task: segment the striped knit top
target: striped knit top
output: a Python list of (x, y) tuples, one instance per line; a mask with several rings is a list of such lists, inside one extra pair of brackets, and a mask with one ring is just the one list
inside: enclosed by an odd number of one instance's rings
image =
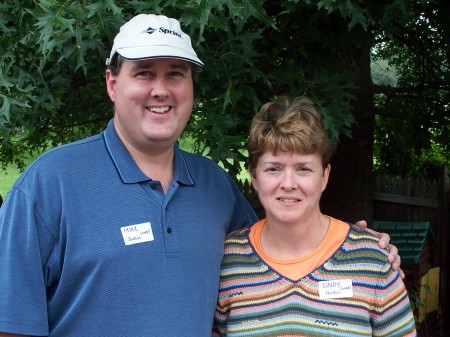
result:
[(326, 262), (310, 273), (296, 281), (289, 279), (278, 273), (265, 263), (257, 253), (249, 239), (249, 229), (245, 228), (229, 235), (225, 242), (225, 252), (222, 264), (218, 302), (212, 336), (290, 336), (416, 336), (415, 324), (407, 292), (402, 281), (397, 272), (392, 271), (385, 252), (378, 247), (378, 239), (366, 231), (352, 226), (345, 240), (339, 248)]

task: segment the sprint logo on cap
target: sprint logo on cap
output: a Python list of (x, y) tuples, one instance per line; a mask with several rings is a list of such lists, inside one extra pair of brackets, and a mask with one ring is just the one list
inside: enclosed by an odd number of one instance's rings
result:
[(143, 34), (144, 32), (149, 34), (151, 34), (155, 32), (157, 30), (151, 27), (150, 27), (148, 28), (144, 31), (143, 30)]
[[(180, 38), (181, 38), (181, 34), (173, 30), (167, 29), (163, 27), (160, 27), (158, 31), (163, 34), (169, 34), (174, 35)], [(155, 33), (153, 32), (157, 31), (157, 30), (151, 27), (149, 27), (143, 32), (150, 34)]]

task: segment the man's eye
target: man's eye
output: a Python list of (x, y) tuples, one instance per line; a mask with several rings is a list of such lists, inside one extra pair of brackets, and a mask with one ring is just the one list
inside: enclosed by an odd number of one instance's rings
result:
[(170, 76), (175, 77), (183, 77), (184, 75), (183, 73), (176, 71), (173, 72), (172, 73), (171, 71)]
[(141, 77), (150, 77), (151, 75), (151, 73), (147, 71), (141, 71), (143, 72), (139, 72), (137, 75)]

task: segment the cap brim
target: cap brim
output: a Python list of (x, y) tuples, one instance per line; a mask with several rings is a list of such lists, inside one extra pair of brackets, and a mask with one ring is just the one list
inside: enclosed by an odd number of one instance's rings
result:
[(132, 47), (120, 48), (115, 51), (126, 59), (133, 60), (139, 60), (159, 58), (174, 58), (184, 60), (195, 64), (201, 67), (205, 64), (195, 55), (188, 53), (184, 50), (167, 46), (148, 46), (146, 47), (140, 46), (138, 47)]

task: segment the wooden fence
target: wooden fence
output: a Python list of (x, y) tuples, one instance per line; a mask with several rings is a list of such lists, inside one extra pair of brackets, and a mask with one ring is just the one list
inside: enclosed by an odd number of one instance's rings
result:
[[(440, 270), (440, 296), (439, 300), (442, 318), (450, 317), (450, 288), (448, 284), (450, 280), (449, 256), (450, 252), (450, 226), (449, 211), (450, 207), (449, 196), (449, 182), (448, 169), (444, 168), (440, 177), (436, 180), (413, 180), (394, 177), (376, 175), (374, 178), (373, 201), (373, 220), (396, 221), (425, 221), (430, 222), (433, 231), (437, 239), (437, 259)], [(444, 335), (450, 335), (450, 320), (446, 319), (440, 319), (441, 331), (444, 331)]]
[(437, 235), (439, 218), (438, 207), (438, 182), (435, 180), (413, 180), (387, 176), (383, 175), (374, 175), (373, 203), (373, 220), (400, 221), (428, 221), (432, 223), (433, 230)]

